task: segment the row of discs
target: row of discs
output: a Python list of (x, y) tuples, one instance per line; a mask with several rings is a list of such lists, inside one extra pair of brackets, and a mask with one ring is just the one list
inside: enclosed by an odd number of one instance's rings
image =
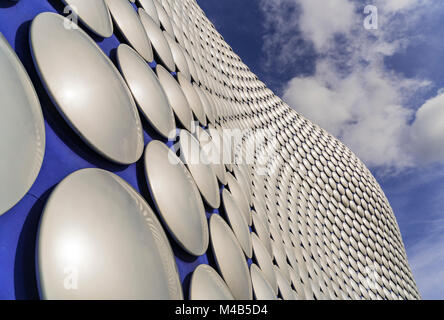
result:
[[(103, 0), (92, 2), (64, 0), (79, 15), (84, 27), (104, 38), (117, 32), (125, 41), (116, 50), (117, 67), (82, 28), (67, 28), (66, 18), (54, 13), (42, 13), (33, 20), (30, 30), (31, 51), (40, 77), (59, 112), (90, 148), (108, 160), (127, 165), (142, 161), (153, 207), (125, 181), (110, 172), (98, 169), (84, 169), (70, 174), (53, 191), (44, 210), (38, 236), (38, 275), (41, 298), (52, 299), (180, 299), (184, 297), (179, 273), (167, 235), (189, 255), (200, 256), (211, 250), (217, 263), (214, 268), (201, 264), (192, 274), (189, 295), (192, 299), (378, 299), (414, 299), (419, 297), (408, 263), (398, 226), (387, 200), (373, 176), (350, 150), (333, 137), (292, 110), (259, 80), (232, 50), (193, 0), (139, 0), (134, 6), (129, 0)], [(16, 101), (22, 92), (27, 92), (28, 101), (20, 102), (37, 129), (44, 122), (41, 114), (32, 118), (29, 113), (41, 110), (31, 84), (18, 59), (6, 45), (0, 46), (0, 62), (21, 75), (20, 92), (4, 93)], [(34, 129), (21, 139), (41, 146), (34, 153), (33, 178), (18, 180), (21, 188), (5, 207), (5, 211), (29, 189), (43, 159), (44, 136)], [(144, 146), (141, 114), (160, 137)], [(175, 144), (171, 149), (160, 139), (170, 138)], [(16, 181), (17, 173), (0, 172)], [(219, 210), (207, 219), (206, 211)]]

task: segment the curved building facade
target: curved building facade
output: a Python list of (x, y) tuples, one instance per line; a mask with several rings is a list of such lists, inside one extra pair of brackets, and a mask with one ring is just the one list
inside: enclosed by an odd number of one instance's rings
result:
[(93, 2), (69, 0), (30, 3), (11, 1), (0, 7), (0, 134), (0, 145), (4, 153), (0, 175), (0, 299), (305, 299), (421, 299), (408, 263), (398, 224), (384, 192), (366, 166), (336, 138), (292, 109), (261, 82), (224, 40), (194, 0), (100, 0)]

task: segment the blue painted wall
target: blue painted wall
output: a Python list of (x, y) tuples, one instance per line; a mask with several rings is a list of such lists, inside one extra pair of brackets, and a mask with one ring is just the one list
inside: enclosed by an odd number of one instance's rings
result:
[[(153, 209), (154, 207), (150, 198), (143, 172), (143, 161), (129, 166), (121, 166), (108, 162), (95, 153), (78, 138), (58, 113), (43, 87), (32, 62), (28, 40), (30, 23), (37, 14), (49, 11), (63, 13), (62, 0), (24, 0), (17, 2), (6, 0), (0, 0), (0, 31), (15, 50), (25, 67), (33, 82), (40, 99), (45, 119), (46, 135), (46, 152), (42, 168), (36, 181), (26, 196), (12, 209), (0, 218), (0, 299), (38, 299), (35, 271), (35, 252), (36, 234), (40, 217), (45, 203), (53, 188), (70, 173), (83, 168), (96, 167), (112, 171), (127, 181), (147, 199)], [(210, 265), (216, 267), (210, 253), (197, 258), (187, 254), (177, 246), (170, 238), (183, 284), (184, 296), (188, 296), (190, 273), (200, 264), (210, 261)], [(106, 54), (114, 60), (113, 56), (115, 50), (121, 42), (122, 37), (118, 35), (107, 39), (98, 38), (90, 34)], [(154, 139), (160, 139), (152, 130), (143, 118), (144, 128), (145, 144)]]

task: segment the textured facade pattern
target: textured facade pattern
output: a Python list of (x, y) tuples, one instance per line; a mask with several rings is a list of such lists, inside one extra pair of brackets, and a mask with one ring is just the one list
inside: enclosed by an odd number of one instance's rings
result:
[[(304, 118), (273, 94), (249, 69), (232, 50), (194, 1), (183, 1), (183, 8), (176, 2), (162, 1), (177, 25), (181, 25), (185, 38), (180, 34), (177, 38), (194, 58), (194, 77), (216, 102), (216, 123), (224, 128), (240, 128), (252, 130), (271, 130), (279, 142), (272, 147), (278, 156), (266, 160), (268, 168), (275, 168), (270, 175), (259, 176), (255, 165), (247, 169), (247, 181), (252, 183), (251, 192), (253, 208), (265, 222), (272, 238), (272, 252), (274, 260), (296, 291), (299, 298), (311, 298), (313, 293), (317, 298), (416, 299), (420, 297), (410, 270), (398, 225), (388, 201), (374, 177), (361, 161), (344, 145), (324, 130)], [(255, 158), (262, 156), (260, 148)]]
[[(0, 296), (10, 297), (12, 289), (39, 290), (40, 298), (57, 299), (148, 299), (152, 298), (231, 299), (421, 299), (408, 263), (398, 224), (388, 201), (374, 177), (361, 161), (337, 139), (293, 110), (258, 79), (233, 51), (194, 0), (109, 0), (93, 2), (66, 0), (69, 16), (76, 24), (77, 12), (81, 23), (74, 28), (70, 21), (62, 17), (63, 9), (45, 2), (33, 4), (30, 42), (31, 60), (23, 61), (31, 79), (22, 71), (22, 83), (34, 84), (41, 103), (47, 132), (46, 150), (40, 175), (32, 188), (7, 169), (8, 162), (16, 161), (12, 155), (0, 173), (30, 192), (21, 200), (22, 190), (7, 200), (18, 204), (9, 211), (0, 212), (0, 230), (12, 230), (1, 239), (0, 247), (11, 249), (0, 254)], [(17, 66), (30, 52), (20, 52), (19, 58), (0, 33), (0, 64), (20, 70)], [(5, 93), (9, 101), (0, 96), (0, 107), (6, 110), (20, 94)], [(37, 282), (28, 281), (33, 270), (34, 246), (37, 250)], [(35, 132), (16, 131), (21, 142), (35, 138)], [(13, 156), (17, 146), (0, 137)], [(200, 151), (198, 162), (186, 152), (188, 148)], [(14, 246), (22, 229), (30, 233)], [(30, 215), (36, 226), (22, 227)], [(19, 28), (17, 44), (27, 29)], [(15, 256), (30, 256), (21, 261)], [(115, 48), (115, 60), (110, 59)], [(142, 156), (142, 141), (146, 146)]]

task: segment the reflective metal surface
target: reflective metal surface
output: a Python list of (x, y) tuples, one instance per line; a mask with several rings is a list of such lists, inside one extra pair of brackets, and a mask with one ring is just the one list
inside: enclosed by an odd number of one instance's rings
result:
[(158, 25), (154, 21), (144, 10), (139, 8), (138, 12), (142, 23), (147, 35), (151, 42), (153, 47), (161, 61), (159, 61), (166, 66), (169, 71), (173, 72), (176, 70), (174, 61), (172, 53), (169, 45), (162, 31)]
[(193, 117), (191, 109), (185, 96), (182, 89), (174, 78), (165, 68), (160, 65), (156, 65), (156, 72), (160, 82), (167, 96), (169, 102), (174, 112), (182, 126), (186, 129), (191, 132), (192, 127)]
[(204, 264), (200, 264), (194, 271), (191, 279), (190, 290), (190, 300), (235, 300), (229, 289), (224, 281), (216, 271), (211, 267)]
[[(387, 198), (372, 174), (354, 154), (337, 139), (299, 114), (266, 87), (231, 48), (194, 0), (108, 0), (118, 30), (112, 39), (93, 38), (108, 52), (112, 41), (127, 41), (141, 56), (124, 44), (118, 50), (117, 59), (142, 113), (163, 138), (174, 128), (174, 115), (182, 132), (182, 141), (150, 142), (145, 160), (149, 188), (160, 216), (173, 237), (189, 254), (200, 255), (206, 252), (209, 240), (206, 216), (210, 216), (212, 211), (222, 214), (232, 229), (217, 214), (213, 214), (214, 258), (204, 256), (196, 260), (175, 247), (181, 273), (189, 274), (201, 261), (219, 268), (236, 298), (252, 298), (251, 281), (258, 298), (280, 295), (280, 299), (419, 299), (420, 295), (410, 269), (398, 225)], [(143, 150), (144, 137), (136, 105), (126, 84), (109, 59), (81, 29), (65, 28), (70, 19), (47, 13), (35, 19), (31, 27), (31, 49), (44, 86), (67, 122), (92, 148), (108, 159), (121, 164), (130, 164), (138, 160)], [(0, 123), (0, 151), (7, 156), (0, 157), (0, 200), (8, 204), (1, 210), (5, 211), (25, 194), (34, 180), (42, 161), (44, 141), (41, 116), (32, 87), (13, 52), (0, 39), (1, 105), (6, 104)], [(63, 161), (62, 169), (73, 170), (82, 160), (99, 167), (102, 162), (82, 150), (68, 150), (70, 145), (54, 150), (53, 125), (58, 125), (57, 138), (73, 133), (49, 120), (47, 169)], [(110, 15), (103, 1), (65, 0), (76, 7), (85, 27), (105, 36), (112, 35)], [(201, 295), (210, 287), (215, 295), (228, 296), (222, 280), (207, 267), (199, 267), (194, 274), (199, 281), (192, 284)], [(202, 160), (187, 169), (165, 146), (194, 145), (211, 163)], [(134, 282), (140, 271), (123, 275), (118, 281), (92, 289), (94, 278), (85, 285), (81, 277), (77, 285), (111, 297), (114, 291), (105, 292), (106, 287), (118, 284), (124, 288), (126, 277)], [(100, 205), (104, 198), (111, 197), (102, 207), (110, 210), (112, 217), (118, 208), (112, 202), (116, 199), (121, 206), (132, 206), (132, 200), (122, 202), (110, 192), (96, 203), (78, 201), (73, 207)], [(50, 175), (36, 182), (36, 186), (17, 207), (19, 216), (26, 217), (26, 205), (32, 197), (39, 197)], [(122, 241), (116, 231), (117, 236), (105, 243), (118, 249), (124, 244), (125, 254), (133, 254), (143, 244), (137, 243), (132, 249), (133, 233)], [(83, 258), (97, 248), (89, 245), (78, 254), (70, 248), (61, 252), (73, 261), (77, 258), (94, 262), (101, 257)], [(140, 183), (140, 164), (115, 169), (134, 183)], [(253, 266), (249, 275), (244, 250), (248, 254), (251, 249), (249, 224), (252, 228), (253, 260), (260, 268)], [(104, 219), (103, 225), (120, 223), (116, 230), (128, 232), (130, 224), (122, 219)], [(0, 6), (0, 16), (7, 9), (13, 18), (23, 10), (22, 6)], [(226, 216), (220, 206), (218, 180), (224, 185)], [(102, 238), (102, 230), (96, 227), (84, 242)], [(151, 293), (138, 286), (146, 283), (148, 275), (138, 285), (136, 293)], [(18, 28), (16, 44), (21, 44), (24, 29)], [(59, 223), (64, 231), (76, 225), (63, 221)], [(143, 59), (151, 60), (159, 81)], [(161, 296), (171, 296), (158, 280)], [(177, 288), (177, 276), (169, 277), (170, 286)], [(128, 268), (128, 260), (117, 262), (117, 267)], [(206, 214), (199, 188), (209, 205)], [(82, 195), (85, 190), (71, 190), (71, 196)], [(6, 20), (8, 34), (20, 25), (9, 25)], [(106, 273), (97, 276), (98, 282), (111, 275)], [(153, 132), (147, 129), (145, 137), (151, 141)], [(97, 269), (88, 269), (88, 275), (97, 275)], [(69, 151), (77, 151), (73, 158), (69, 156)], [(105, 189), (116, 185), (107, 183)], [(143, 252), (142, 257), (154, 254)], [(133, 226), (135, 219), (127, 219)]]
[(252, 211), (252, 216), (254, 229), (260, 240), (270, 255), (270, 256), (273, 254), (270, 236), (270, 233), (266, 227), (265, 223), (266, 223), (262, 218), (256, 211)]
[(250, 231), (245, 218), (240, 211), (233, 197), (229, 191), (224, 189), (222, 193), (223, 204), (228, 221), (242, 248), (245, 254), (248, 258), (252, 258), (252, 247), (251, 236)]
[(173, 35), (173, 31), (170, 19), (167, 12), (165, 10), (161, 3), (157, 0), (153, 0), (153, 2), (156, 8), (160, 22), (165, 30), (171, 34), (172, 35)]
[(275, 272), (278, 285), (280, 294), (284, 300), (294, 300), (295, 298), (293, 291), (289, 283), (281, 271), (280, 268), (275, 265), (273, 267)]
[(252, 242), (254, 257), (257, 263), (260, 268), (264, 273), (267, 280), (273, 289), (276, 295), (277, 293), (277, 284), (276, 275), (273, 266), (272, 259), (267, 250), (263, 245), (255, 233), (252, 233)]
[(216, 176), (208, 160), (197, 139), (185, 130), (181, 130), (179, 136), (179, 150), (181, 159), (186, 165), (195, 181), (204, 200), (213, 208), (219, 208), (220, 202), (219, 188)]
[(178, 80), (181, 87), (194, 114), (202, 125), (206, 126), (207, 122), (206, 120), (206, 116), (204, 112), (202, 104), (199, 97), (190, 81), (183, 75), (179, 72), (177, 75)]
[(250, 271), (251, 275), (253, 289), (256, 300), (276, 300), (277, 298), (271, 286), (263, 273), (256, 264), (252, 263), (250, 267)]
[(183, 50), (173, 37), (166, 32), (163, 32), (164, 36), (168, 43), (175, 63), (178, 69), (186, 78), (190, 80), (191, 75), (189, 69), (186, 59), (184, 55)]
[(86, 33), (79, 29), (73, 30), (66, 30), (63, 24), (64, 20), (62, 16), (52, 13), (42, 13), (33, 20), (30, 33), (30, 39), (33, 57), (41, 78), (59, 111), (81, 138), (100, 154), (113, 161), (124, 164), (135, 163), (143, 153), (143, 139), (141, 123), (136, 106), (130, 92), (123, 79), (112, 63)]
[(156, 1), (154, 0), (140, 0), (138, 1), (141, 6), (150, 16), (155, 22), (159, 27), (160, 25), (160, 23), (157, 11), (153, 1)]
[(105, 0), (116, 24), (122, 34), (132, 47), (146, 60), (150, 62), (153, 61), (153, 53), (151, 43), (139, 18), (132, 5), (126, 0)]
[(198, 256), (203, 254), (207, 249), (209, 241), (208, 226), (203, 203), (197, 187), (192, 177), (183, 163), (168, 147), (159, 141), (154, 140), (147, 145), (145, 152), (145, 171), (149, 187), (158, 211), (164, 223), (171, 234), (181, 247), (189, 253)]
[(174, 115), (165, 92), (156, 75), (139, 54), (125, 44), (121, 44), (117, 50), (117, 60), (121, 71), (142, 113), (149, 122), (162, 136), (167, 137), (175, 130), (175, 124)]
[(40, 223), (37, 244), (38, 280), (40, 287), (40, 297), (45, 299), (182, 299), (182, 290), (174, 257), (167, 238), (155, 215), (142, 197), (123, 180), (110, 172), (98, 169), (85, 169), (73, 173), (61, 182), (51, 194), (45, 207)]
[(0, 32), (0, 75), (0, 108), (1, 112), (0, 123), (0, 215), (2, 215), (17, 203), (29, 190), (37, 177), (41, 167), (45, 151), (45, 126), (41, 106), (33, 85), (25, 69), (5, 38)]
[(231, 173), (227, 173), (226, 176), (227, 177), (228, 187), (236, 202), (243, 215), (244, 215), (245, 219), (248, 223), (248, 225), (251, 225), (251, 221), (252, 221), (250, 208), (244, 192), (239, 184), (237, 180)]
[[(239, 165), (234, 165), (233, 167), (233, 171), (236, 178), (242, 189), (247, 200), (249, 205), (253, 204), (252, 203), (251, 189), (251, 185), (248, 180), (248, 179)], [(251, 218), (248, 220), (249, 226), (252, 223)]]
[(208, 160), (209, 160), (218, 179), (222, 184), (227, 184), (226, 172), (225, 167), (222, 160), (217, 147), (211, 136), (205, 130), (198, 126), (197, 125), (195, 134), (200, 142), (202, 149), (205, 153)]
[(213, 214), (210, 219), (210, 223), (211, 245), (219, 270), (235, 299), (246, 300), (252, 300), (252, 287), (248, 267), (241, 248), (235, 236), (228, 225), (226, 223), (219, 215)]
[(97, 0), (93, 1), (89, 0), (62, 0), (65, 4), (69, 5), (72, 11), (77, 13), (81, 21), (92, 31), (98, 35), (102, 37), (106, 38), (110, 37), (113, 33), (113, 25), (110, 13), (106, 4), (104, 0)]
[(214, 124), (215, 122), (215, 118), (212, 107), (208, 98), (206, 94), (200, 87), (194, 84), (194, 86), (195, 90), (199, 97), (202, 104), (203, 108), (208, 120), (211, 124)]
[(278, 240), (276, 241), (272, 241), (272, 246), (273, 256), (282, 273), (289, 282), (290, 280), (290, 276), (288, 267), (287, 262), (287, 257), (284, 251), (282, 243), (282, 240)]

